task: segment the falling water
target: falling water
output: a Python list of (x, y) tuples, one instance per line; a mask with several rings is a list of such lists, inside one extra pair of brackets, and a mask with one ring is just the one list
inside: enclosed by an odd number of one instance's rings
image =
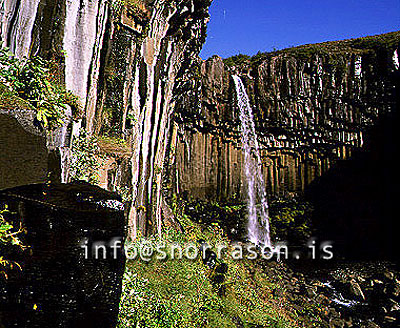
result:
[[(248, 237), (251, 242), (257, 245), (271, 246), (267, 198), (265, 185), (261, 169), (261, 160), (253, 114), (249, 99), (242, 81), (236, 74), (233, 78), (235, 85), (239, 110), (239, 116), (241, 123), (241, 129), (243, 148), (245, 159), (244, 163), (245, 167), (245, 173), (247, 180), (248, 204)], [(259, 200), (260, 204), (256, 205)]]

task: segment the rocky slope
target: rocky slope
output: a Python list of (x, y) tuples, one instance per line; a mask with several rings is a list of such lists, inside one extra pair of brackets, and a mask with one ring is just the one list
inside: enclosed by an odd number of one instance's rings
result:
[(200, 68), (193, 75), (191, 91), (181, 95), (177, 106), (176, 131), (172, 138), (177, 152), (171, 158), (170, 186), (176, 186), (176, 191), (187, 191), (192, 197), (209, 198), (227, 198), (237, 195), (242, 196), (244, 183), (238, 112), (235, 101), (235, 94), (231, 74), (239, 74), (246, 85), (253, 107), (259, 140), (262, 147), (263, 169), (270, 196), (290, 197), (304, 190), (317, 177), (328, 171), (338, 160), (350, 158), (355, 151), (368, 147), (368, 130), (387, 116), (392, 115), (398, 105), (397, 90), (399, 83), (399, 56), (400, 32), (388, 34), (352, 40), (308, 45), (265, 54), (259, 54), (254, 57), (238, 56), (224, 60), (216, 56), (199, 64)]

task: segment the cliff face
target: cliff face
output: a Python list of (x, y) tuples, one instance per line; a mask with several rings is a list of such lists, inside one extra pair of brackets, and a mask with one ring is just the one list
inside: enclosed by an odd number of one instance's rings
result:
[(385, 116), (390, 115), (398, 104), (395, 89), (399, 83), (399, 32), (369, 38), (304, 46), (248, 58), (240, 56), (225, 60), (215, 57), (205, 62), (199, 61), (197, 56), (204, 41), (210, 1), (190, 0), (127, 0), (123, 1), (83, 0), (31, 1), (0, 1), (0, 39), (18, 57), (40, 55), (51, 63), (55, 78), (79, 97), (80, 108), (68, 108), (63, 127), (47, 135), (47, 147), (59, 153), (61, 165), (61, 181), (70, 182), (71, 145), (82, 127), (91, 135), (124, 139), (128, 148), (121, 150), (105, 145), (109, 157), (102, 171), (102, 186), (111, 190), (127, 190), (132, 203), (129, 213), (129, 224), (132, 238), (139, 229), (144, 233), (161, 231), (163, 201), (162, 190), (177, 193), (187, 192), (194, 197), (214, 198), (242, 197), (245, 183), (238, 114), (231, 74), (238, 74), (245, 83), (253, 107), (263, 162), (263, 171), (270, 196), (289, 196), (303, 191), (317, 177), (327, 171), (339, 160), (351, 157), (354, 152), (366, 147), (368, 130)]
[(354, 153), (368, 146), (368, 130), (386, 116), (392, 115), (399, 103), (398, 95), (399, 79), (399, 54), (400, 32), (395, 32), (381, 36), (304, 46), (252, 57), (239, 56), (224, 60), (214, 57), (200, 64), (202, 68), (195, 78), (196, 84), (192, 91), (179, 99), (175, 120), (177, 124), (176, 133), (172, 137), (175, 143), (176, 153), (170, 158), (171, 180), (179, 192), (186, 191), (193, 197), (208, 198), (226, 198), (234, 195), (243, 196), (244, 177), (240, 135), (240, 125), (231, 74), (238, 74), (245, 84), (253, 107), (263, 162), (263, 171), (270, 196), (290, 196), (303, 191), (313, 181), (334, 165), (338, 160), (350, 158)]
[(80, 99), (80, 108), (66, 113), (65, 126), (47, 137), (49, 146), (60, 150), (63, 182), (69, 181), (69, 167), (70, 149), (73, 138), (77, 136), (81, 125), (91, 135), (107, 134), (127, 140), (132, 154), (114, 162), (123, 177), (107, 188), (114, 189), (120, 184), (128, 187), (133, 201), (128, 219), (132, 237), (139, 227), (144, 233), (161, 228), (161, 183), (171, 117), (174, 106), (173, 91), (178, 80), (183, 81), (187, 71), (198, 54), (205, 39), (206, 24), (208, 20), (208, 10), (211, 0), (178, 0), (172, 1), (154, 0), (126, 1), (80, 0), (34, 1), (14, 0), (0, 2), (0, 36), (4, 46), (9, 47), (18, 57), (40, 55), (54, 64), (54, 76)]

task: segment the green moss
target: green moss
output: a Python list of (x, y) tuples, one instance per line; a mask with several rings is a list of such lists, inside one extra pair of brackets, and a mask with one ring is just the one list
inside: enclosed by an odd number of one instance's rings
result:
[(118, 137), (108, 136), (102, 136), (98, 138), (98, 142), (99, 148), (103, 153), (111, 155), (111, 156), (119, 154), (130, 154), (131, 150), (127, 141), (123, 139)]
[(243, 66), (241, 65), (246, 64), (250, 63), (250, 61), (251, 57), (247, 55), (242, 54), (238, 54), (238, 55), (233, 56), (223, 60), (224, 64), (230, 67), (237, 66)]
[[(229, 256), (225, 256), (223, 260), (228, 266), (228, 271), (222, 284), (216, 285), (212, 278), (215, 272), (207, 267), (200, 259), (192, 261), (187, 259), (177, 260), (168, 259), (160, 261), (155, 259), (148, 262), (136, 260), (128, 261), (123, 286), (123, 294), (120, 305), (119, 327), (184, 327), (189, 328), (208, 327), (223, 328), (234, 327), (239, 323), (244, 327), (298, 327), (297, 316), (287, 310), (287, 306), (282, 306), (282, 300), (275, 297), (272, 292), (276, 287), (284, 291), (284, 286), (277, 286), (270, 276), (264, 272), (263, 268), (248, 260), (236, 261)], [(210, 245), (231, 243), (223, 230), (218, 224), (203, 225), (194, 223), (185, 214), (184, 204), (176, 201), (173, 207), (186, 233), (179, 232), (170, 227), (165, 227), (161, 241), (155, 238), (145, 241), (154, 243), (161, 242), (166, 244), (177, 243), (181, 245), (192, 243), (196, 244), (198, 240), (203, 239)], [(140, 247), (143, 240), (139, 239), (133, 246)], [(231, 205), (225, 210), (236, 210)]]
[(103, 136), (99, 138), (99, 140), (100, 142), (105, 143), (110, 145), (119, 146), (123, 146), (123, 147), (127, 146), (127, 142), (124, 140), (120, 138), (109, 136)]
[(0, 83), (0, 109), (6, 110), (10, 110), (18, 108), (19, 109), (33, 110), (34, 109), (32, 105), (27, 101), (19, 97), (16, 93), (9, 90), (4, 84)]
[(311, 236), (312, 232), (311, 224), (313, 209), (309, 203), (296, 201), (276, 201), (271, 203), (270, 208), (270, 213), (271, 233), (273, 240), (281, 240), (295, 243), (296, 244), (307, 242)]

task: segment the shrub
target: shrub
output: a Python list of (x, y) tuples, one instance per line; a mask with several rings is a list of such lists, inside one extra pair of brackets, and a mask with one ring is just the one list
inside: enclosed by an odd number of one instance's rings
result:
[[(22, 242), (19, 236), (24, 230), (20, 227), (20, 229), (16, 231), (13, 226), (6, 220), (5, 216), (10, 213), (6, 205), (0, 212), (0, 251), (7, 249), (5, 248), (16, 247), (23, 251), (26, 247)], [(5, 258), (5, 255), (0, 253), (0, 276), (7, 278), (8, 277), (7, 272), (12, 269), (17, 268), (22, 269), (18, 263)]]
[(0, 83), (4, 85), (12, 94), (27, 101), (37, 114), (37, 120), (41, 122), (45, 127), (50, 128), (56, 127), (63, 124), (63, 117), (66, 105), (70, 105), (76, 108), (78, 107), (78, 99), (69, 91), (65, 90), (65, 88), (52, 82), (53, 79), (50, 71), (47, 67), (46, 63), (39, 57), (19, 59), (17, 58), (5, 48), (0, 49)]
[(102, 163), (103, 157), (100, 152), (97, 138), (88, 136), (85, 130), (81, 128), (80, 132), (79, 137), (73, 140), (72, 149), (72, 156), (70, 168), (70, 174), (72, 180), (82, 180), (94, 184), (98, 182), (98, 178), (97, 170), (101, 167)]
[(246, 64), (250, 62), (250, 56), (242, 54), (238, 54), (238, 55), (233, 56), (223, 60), (224, 64), (230, 67), (236, 66), (240, 66), (244, 64)]

